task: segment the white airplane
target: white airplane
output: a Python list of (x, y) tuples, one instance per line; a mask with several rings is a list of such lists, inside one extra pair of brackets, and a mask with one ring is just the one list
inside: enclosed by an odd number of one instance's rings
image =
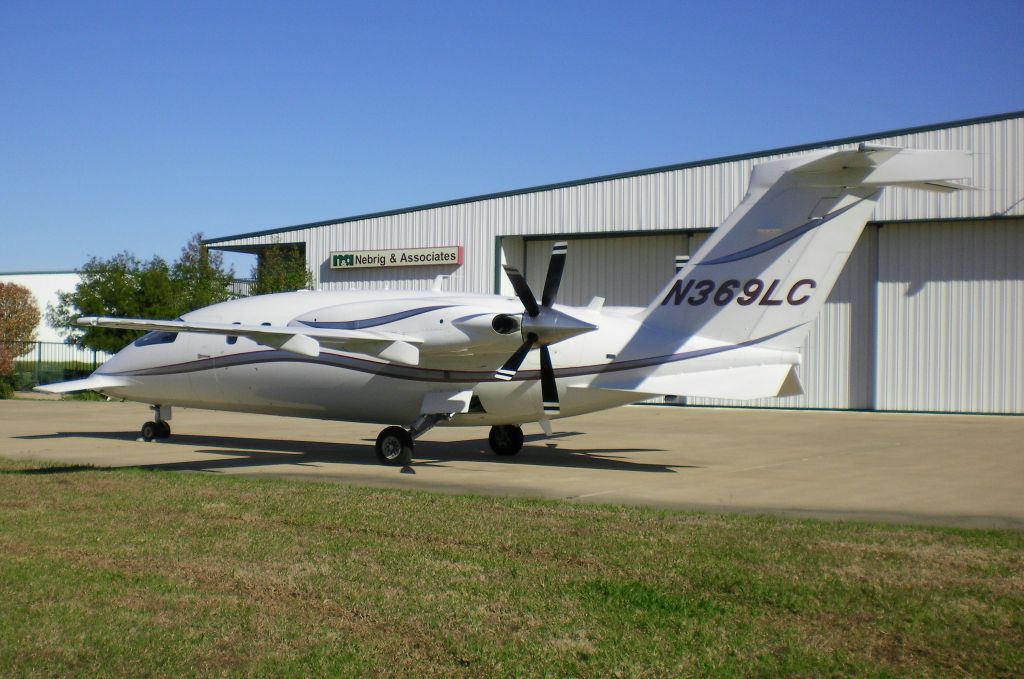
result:
[(550, 420), (611, 408), (661, 395), (749, 399), (802, 393), (797, 374), (801, 343), (843, 268), (884, 187), (895, 186), (947, 192), (966, 187), (950, 181), (970, 176), (971, 160), (967, 152), (918, 150), (862, 145), (854, 151), (820, 151), (756, 165), (746, 194), (739, 206), (645, 308), (606, 307), (600, 297), (584, 308), (555, 304), (566, 255), (566, 243), (555, 243), (539, 303), (519, 270), (505, 266), (517, 297), (429, 291), (304, 291), (245, 298), (198, 309), (177, 320), (80, 318), (81, 325), (151, 331), (102, 364), (89, 378), (41, 387), (46, 392), (94, 390), (115, 398), (152, 404), (156, 417), (142, 426), (143, 440), (169, 437), (172, 406), (387, 424), (376, 440), (376, 453), (383, 464), (410, 464), (415, 439), (435, 425), (491, 425), (489, 443), (495, 454), (515, 455), (523, 445), (522, 423), (537, 422), (550, 434)]

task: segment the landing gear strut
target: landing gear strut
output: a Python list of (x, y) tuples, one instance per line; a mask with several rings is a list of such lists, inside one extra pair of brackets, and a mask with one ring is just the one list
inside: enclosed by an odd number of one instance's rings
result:
[(155, 439), (165, 439), (170, 437), (171, 433), (171, 428), (167, 420), (171, 419), (171, 415), (172, 411), (171, 406), (165, 406), (155, 405), (150, 407), (154, 411), (155, 417), (155, 421), (146, 422), (141, 428), (140, 435), (144, 441), (149, 442)]
[(490, 433), (488, 438), (491, 449), (496, 455), (513, 456), (520, 452), (524, 442), (524, 435), (521, 427), (516, 425), (496, 425), (491, 427)]

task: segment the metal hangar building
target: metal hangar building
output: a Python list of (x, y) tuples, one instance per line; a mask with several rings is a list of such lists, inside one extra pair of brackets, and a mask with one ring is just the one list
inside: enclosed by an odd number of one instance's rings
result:
[[(688, 399), (692, 405), (750, 405), (767, 407), (1024, 414), (1024, 110), (1011, 113), (680, 164), (206, 240), (211, 248), (257, 254), (268, 248), (288, 245), (302, 247), (316, 286), (322, 289), (430, 289), (439, 275), (451, 277), (445, 289), (513, 294), (500, 265), (509, 263), (524, 272), (533, 289), (541, 289), (552, 244), (559, 239), (570, 242), (559, 302), (585, 306), (593, 296), (603, 296), (609, 305), (647, 305), (674, 273), (676, 255), (693, 254), (742, 199), (754, 164), (822, 148), (851, 149), (862, 143), (929, 149), (962, 149), (974, 153), (973, 190), (946, 194), (888, 188), (805, 344), (800, 372), (806, 393), (798, 397), (767, 399), (742, 404), (710, 399)], [(408, 265), (413, 258), (439, 263)]]

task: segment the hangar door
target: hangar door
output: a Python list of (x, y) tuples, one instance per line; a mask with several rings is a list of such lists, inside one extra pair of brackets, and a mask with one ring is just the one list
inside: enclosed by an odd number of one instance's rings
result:
[[(782, 407), (894, 410), (936, 412), (1024, 413), (1024, 219), (901, 223), (867, 226), (820, 315), (813, 323), (802, 351), (803, 363), (799, 371), (806, 393), (797, 397), (743, 402), (690, 398), (688, 404)], [(675, 254), (693, 254), (708, 236), (705, 232), (571, 239), (559, 302), (585, 306), (594, 295), (607, 297), (607, 304), (646, 306), (673, 273)], [(509, 263), (524, 266), (533, 290), (541, 290), (553, 239), (525, 241)]]
[[(805, 394), (783, 398), (768, 398), (751, 401), (731, 401), (720, 399), (690, 398), (687, 403), (694, 405), (732, 405), (746, 407), (863, 409), (872, 408), (874, 363), (873, 352), (874, 316), (875, 312), (874, 297), (877, 239), (878, 229), (870, 223), (864, 230), (818, 317), (812, 322), (801, 350), (802, 365), (797, 369)], [(690, 243), (696, 249), (705, 240), (705, 236)]]
[[(686, 402), (693, 405), (737, 405), (748, 407), (815, 408), (848, 408), (863, 409), (872, 407), (874, 362), (873, 357), (874, 296), (877, 228), (869, 227), (863, 233), (819, 318), (813, 323), (802, 350), (803, 366), (798, 370), (806, 393), (796, 397), (763, 399), (743, 402), (691, 397)], [(709, 231), (619, 237), (615, 236), (569, 240), (569, 253), (558, 302), (572, 305), (587, 305), (593, 296), (604, 296), (608, 305), (646, 306), (674, 274), (675, 254), (693, 254), (709, 238)], [(541, 291), (552, 244), (558, 239), (526, 240), (523, 249), (526, 275), (532, 290)], [(522, 263), (509, 256), (509, 263), (518, 266)]]
[[(665, 234), (616, 236), (592, 238), (568, 239), (569, 249), (557, 303), (585, 307), (594, 296), (604, 297), (607, 305), (646, 306), (673, 276), (676, 254), (689, 254), (690, 233), (676, 233)], [(543, 287), (552, 245), (560, 239), (526, 239), (524, 246), (524, 273), (532, 290), (539, 295)]]
[(890, 224), (880, 229), (879, 237), (876, 408), (880, 410), (1005, 413), (1024, 413), (1024, 219)]

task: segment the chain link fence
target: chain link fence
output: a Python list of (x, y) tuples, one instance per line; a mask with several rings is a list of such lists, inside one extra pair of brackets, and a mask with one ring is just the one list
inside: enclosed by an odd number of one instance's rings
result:
[(19, 358), (15, 358), (12, 385), (18, 391), (28, 390), (35, 386), (86, 377), (113, 355), (107, 352), (85, 349), (59, 342), (14, 342), (15, 352)]

